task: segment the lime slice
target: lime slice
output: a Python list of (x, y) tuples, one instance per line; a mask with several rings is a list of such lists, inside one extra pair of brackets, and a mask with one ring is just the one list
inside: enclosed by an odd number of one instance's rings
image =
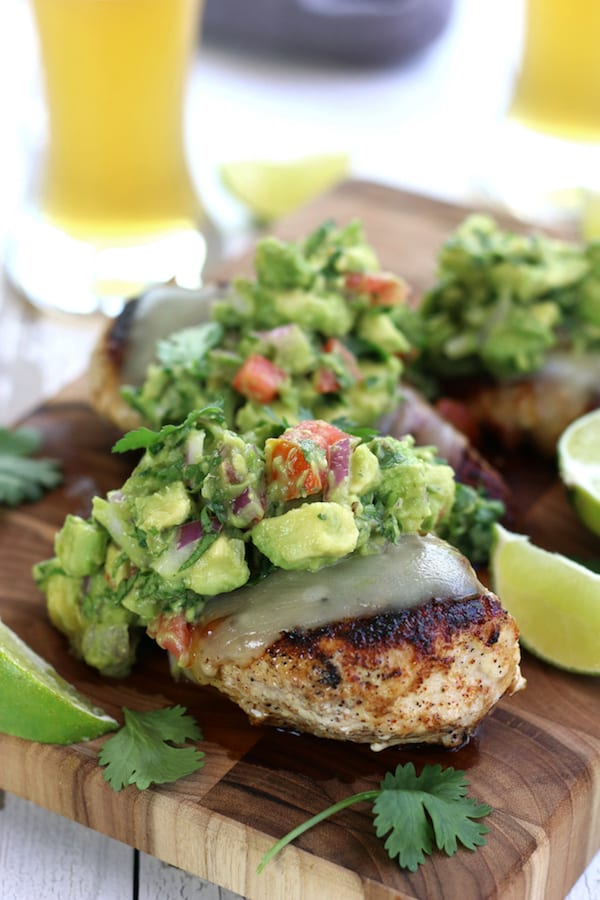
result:
[(600, 535), (600, 408), (577, 419), (563, 432), (558, 443), (558, 458), (560, 475), (564, 483), (570, 490), (575, 510), (585, 525), (593, 532)]
[(526, 536), (511, 533), (497, 524), (490, 565), (493, 587), (503, 605), (514, 617), (519, 628), (521, 643), (531, 652), (556, 666), (583, 674), (600, 674), (600, 576), (562, 555), (546, 551), (530, 543)]
[(0, 732), (44, 743), (67, 744), (92, 739), (118, 727), (118, 723), (92, 704), (56, 672), (53, 667), (36, 654), (11, 630), (0, 619)]
[(300, 207), (344, 178), (348, 174), (349, 158), (344, 154), (325, 154), (306, 157), (284, 163), (261, 161), (236, 161), (223, 164), (220, 171), (223, 182), (233, 195), (248, 207), (257, 218), (267, 220), (278, 218)]

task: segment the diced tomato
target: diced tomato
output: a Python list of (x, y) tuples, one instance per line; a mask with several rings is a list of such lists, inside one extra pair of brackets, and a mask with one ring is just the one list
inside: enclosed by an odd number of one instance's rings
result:
[(321, 366), (316, 372), (314, 384), (316, 392), (320, 394), (326, 394), (338, 392), (341, 386), (333, 370)]
[[(356, 357), (342, 341), (337, 338), (329, 338), (324, 345), (323, 349), (325, 353), (334, 354), (340, 357), (350, 375), (358, 382), (363, 379), (360, 371)], [(315, 382), (315, 388), (317, 392), (322, 394), (335, 392), (340, 389), (340, 384), (334, 372), (326, 367), (322, 367), (317, 372)]]
[(464, 403), (449, 397), (442, 397), (436, 401), (435, 405), (436, 411), (467, 437), (472, 444), (477, 445), (480, 438), (480, 433), (478, 423), (469, 409)]
[(347, 433), (335, 426), (323, 420), (315, 419), (303, 421), (287, 429), (282, 436), (290, 440), (298, 441), (307, 439), (312, 440), (325, 450), (340, 440), (348, 437)]
[(268, 489), (279, 499), (287, 501), (316, 494), (322, 491), (327, 470), (325, 453), (315, 445), (317, 453), (311, 454), (307, 446), (301, 447), (298, 441), (282, 438), (266, 440), (266, 456)]
[(173, 655), (180, 665), (185, 667), (188, 663), (192, 639), (192, 626), (186, 621), (184, 613), (173, 615), (162, 614), (148, 626), (147, 633), (164, 649)]
[(279, 389), (286, 376), (285, 372), (268, 359), (260, 354), (251, 354), (244, 362), (232, 380), (232, 387), (248, 399), (255, 400), (260, 403), (270, 403), (277, 397)]
[(268, 492), (277, 499), (287, 501), (310, 496), (321, 492), (325, 489), (330, 465), (331, 448), (343, 441), (348, 441), (349, 436), (337, 427), (321, 420), (306, 420), (286, 430), (280, 438), (266, 440), (265, 450)]
[(391, 273), (384, 272), (370, 273), (353, 272), (346, 275), (345, 286), (349, 291), (357, 293), (365, 293), (369, 295), (371, 305), (389, 307), (402, 304), (406, 301), (409, 291), (407, 283), (401, 278)]

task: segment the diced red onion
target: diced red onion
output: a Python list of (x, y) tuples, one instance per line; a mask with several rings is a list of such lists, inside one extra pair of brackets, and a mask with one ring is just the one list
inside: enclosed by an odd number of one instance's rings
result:
[(349, 474), (349, 469), (351, 446), (350, 438), (346, 437), (338, 441), (329, 448), (329, 467), (333, 477), (334, 485), (339, 485)]
[(204, 531), (200, 521), (195, 520), (184, 524), (180, 527), (177, 540), (177, 549), (180, 549), (198, 540), (203, 537)]
[(243, 509), (247, 506), (250, 501), (250, 492), (249, 488), (245, 488), (237, 497), (233, 499), (232, 506), (232, 511), (236, 516)]

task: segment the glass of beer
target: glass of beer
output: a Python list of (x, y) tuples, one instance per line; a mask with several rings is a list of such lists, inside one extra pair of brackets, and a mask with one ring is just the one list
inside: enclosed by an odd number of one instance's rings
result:
[(126, 298), (150, 283), (172, 280), (187, 287), (199, 286), (208, 243), (202, 229), (206, 221), (190, 175), (185, 150), (185, 96), (192, 55), (199, 38), (202, 0), (30, 0), (40, 51), (47, 118), (46, 136), (25, 202), (10, 231), (7, 250), (8, 276), (35, 305), (80, 313), (100, 311), (116, 315)]
[(600, 4), (595, 0), (527, 0), (523, 51), (509, 114), (517, 120), (535, 130), (567, 139), (600, 143)]
[(516, 215), (526, 220), (544, 224), (566, 226), (573, 231), (580, 230), (587, 199), (600, 185), (600, 4), (595, 0), (522, 0), (522, 40), (516, 73), (506, 114), (487, 139), (487, 192)]

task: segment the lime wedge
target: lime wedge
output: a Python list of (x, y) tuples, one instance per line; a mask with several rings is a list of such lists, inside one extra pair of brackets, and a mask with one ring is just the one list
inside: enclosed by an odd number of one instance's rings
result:
[(346, 177), (349, 166), (349, 157), (344, 154), (324, 154), (310, 156), (287, 162), (247, 161), (235, 161), (221, 165), (221, 177), (224, 184), (235, 197), (248, 207), (257, 218), (268, 221), (290, 213)]
[(44, 743), (67, 744), (92, 739), (118, 727), (118, 723), (92, 704), (56, 672), (53, 667), (34, 652), (10, 629), (0, 619), (0, 732)]
[(561, 479), (570, 491), (575, 510), (585, 525), (593, 532), (600, 535), (600, 408), (577, 419), (563, 432), (558, 443), (558, 460)]
[(584, 674), (600, 674), (600, 576), (562, 555), (546, 551), (530, 543), (526, 536), (511, 533), (497, 524), (490, 565), (493, 587), (503, 605), (514, 617), (519, 628), (521, 644), (534, 654), (558, 667)]
[(600, 192), (596, 191), (588, 190), (583, 193), (583, 200), (581, 214), (581, 231), (584, 238), (589, 241), (600, 238)]

